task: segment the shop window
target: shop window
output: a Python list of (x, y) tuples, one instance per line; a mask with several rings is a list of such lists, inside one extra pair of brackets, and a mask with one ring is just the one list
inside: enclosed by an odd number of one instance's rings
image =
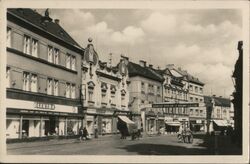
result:
[(10, 86), (10, 67), (6, 67), (6, 87), (9, 88), (10, 88), (11, 84)]
[(72, 70), (76, 70), (76, 57), (74, 56), (71, 57), (71, 62)]
[(7, 27), (7, 34), (6, 45), (7, 47), (11, 47), (11, 43), (12, 39), (11, 35), (12, 33), (11, 28)]
[(27, 91), (31, 90), (29, 89), (30, 87), (30, 82), (29, 77), (29, 73), (25, 72), (23, 74), (23, 90)]
[(37, 92), (37, 88), (38, 80), (37, 82), (38, 78), (37, 80), (37, 75), (33, 74), (31, 76), (31, 91), (33, 92)]
[(49, 78), (47, 80), (47, 93), (48, 95), (52, 95), (52, 80), (53, 79)]
[(72, 55), (68, 54), (66, 56), (66, 68), (71, 69), (71, 56)]
[(70, 92), (71, 88), (70, 83), (66, 83), (66, 98), (70, 98)]
[(29, 54), (30, 56), (30, 49), (31, 51), (30, 46), (30, 42), (31, 38), (29, 36), (25, 35), (24, 36), (24, 46), (23, 44), (24, 48), (23, 46), (23, 51), (25, 54)]
[(59, 64), (59, 49), (54, 48), (54, 64)]
[(32, 39), (32, 48), (31, 55), (37, 57), (38, 55), (38, 41), (36, 39)]
[(58, 88), (58, 80), (54, 80), (54, 90), (53, 91), (55, 96), (58, 96), (59, 91)]
[(49, 46), (48, 47), (48, 61), (52, 63), (53, 61), (53, 47)]
[(73, 100), (76, 96), (76, 89), (75, 84), (72, 84), (71, 87), (71, 97)]

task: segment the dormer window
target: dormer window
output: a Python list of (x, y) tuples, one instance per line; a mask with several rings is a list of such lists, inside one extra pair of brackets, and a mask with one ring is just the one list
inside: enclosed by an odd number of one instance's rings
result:
[(101, 83), (101, 88), (102, 92), (106, 92), (108, 88), (106, 83)]

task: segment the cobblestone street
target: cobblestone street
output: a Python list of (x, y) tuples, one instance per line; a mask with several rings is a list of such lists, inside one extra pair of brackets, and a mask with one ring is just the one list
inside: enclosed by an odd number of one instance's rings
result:
[[(119, 135), (115, 135), (113, 136), (103, 136), (96, 139), (89, 140), (80, 142), (79, 140), (73, 139), (43, 141), (26, 143), (15, 143), (7, 145), (7, 153), (10, 155), (60, 155), (199, 155), (210, 155), (214, 154), (214, 148), (212, 144), (208, 146), (204, 145), (204, 140), (200, 137), (194, 138), (193, 144), (181, 143), (177, 141), (176, 135), (153, 136), (151, 137), (148, 136), (140, 139), (141, 140), (134, 140), (132, 141), (130, 137), (125, 140), (121, 140)], [(233, 153), (227, 151), (228, 155)], [(225, 154), (225, 152), (220, 152), (221, 154)]]

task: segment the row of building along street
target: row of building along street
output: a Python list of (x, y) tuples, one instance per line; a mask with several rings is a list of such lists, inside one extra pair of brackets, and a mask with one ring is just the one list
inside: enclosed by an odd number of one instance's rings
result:
[[(100, 55), (95, 47), (95, 40), (89, 38), (87, 47), (82, 47), (61, 27), (59, 19), (51, 19), (47, 9), (43, 16), (31, 9), (7, 9), (7, 47), (6, 86), (7, 90), (6, 105), (6, 136), (7, 140), (59, 135), (60, 136), (71, 136), (78, 135), (80, 127), (86, 127), (88, 132), (93, 136), (96, 131), (99, 135), (118, 134), (117, 123), (119, 119), (125, 122), (132, 120), (145, 134), (172, 133), (178, 132), (180, 127), (190, 127), (193, 132), (211, 132), (215, 130), (221, 130), (234, 125), (234, 113), (230, 99), (216, 96), (204, 96), (204, 88), (206, 84), (180, 67), (166, 63), (166, 67), (161, 69), (152, 63), (143, 60), (137, 61), (132, 61), (125, 55), (120, 55), (120, 62), (112, 65), (108, 62), (99, 60)], [(212, 117), (207, 120), (208, 114)]]

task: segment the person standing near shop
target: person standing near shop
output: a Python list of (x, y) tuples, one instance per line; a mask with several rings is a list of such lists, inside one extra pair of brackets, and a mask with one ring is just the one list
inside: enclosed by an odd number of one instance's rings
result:
[(95, 122), (94, 129), (94, 134), (95, 138), (98, 138), (98, 128), (96, 123)]

